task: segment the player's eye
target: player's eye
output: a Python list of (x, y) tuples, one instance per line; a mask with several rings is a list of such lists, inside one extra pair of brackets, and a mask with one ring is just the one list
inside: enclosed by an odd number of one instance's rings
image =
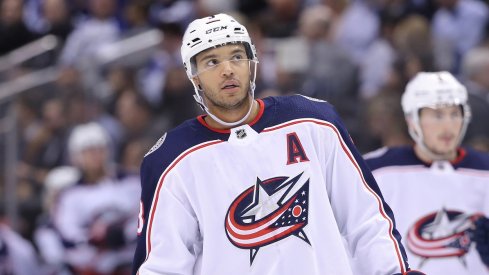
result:
[(219, 63), (217, 59), (211, 59), (207, 61), (206, 64), (207, 67), (211, 67), (215, 66)]
[(450, 117), (455, 120), (460, 119), (463, 117), (462, 113), (459, 111), (455, 111), (451, 113), (450, 112)]
[(235, 61), (241, 60), (244, 59), (242, 54), (236, 54), (232, 56), (232, 60)]

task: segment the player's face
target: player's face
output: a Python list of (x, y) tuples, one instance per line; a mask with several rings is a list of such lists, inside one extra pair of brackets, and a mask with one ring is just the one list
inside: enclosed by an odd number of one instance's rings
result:
[(419, 115), (420, 117), (420, 126), (423, 133), (424, 141), (425, 145), (433, 152), (437, 154), (444, 155), (450, 154), (456, 151), (459, 137), (463, 123), (463, 114), (461, 108), (458, 106), (448, 106), (434, 109), (430, 108), (422, 108)]
[(250, 82), (250, 62), (247, 57), (244, 45), (240, 44), (232, 44), (210, 49), (198, 54), (195, 59), (198, 74), (194, 79), (195, 83), (201, 86), (203, 98), (210, 111), (219, 113), (227, 110), (248, 109), (250, 102), (249, 98)]
[(89, 173), (98, 172), (99, 170), (103, 170), (106, 165), (108, 157), (108, 153), (106, 148), (102, 147), (92, 147), (84, 149), (80, 152), (79, 161), (79, 165), (82, 170)]

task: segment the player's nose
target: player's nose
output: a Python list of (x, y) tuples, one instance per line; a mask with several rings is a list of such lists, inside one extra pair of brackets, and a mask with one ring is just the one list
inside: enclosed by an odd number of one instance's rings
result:
[(231, 62), (229, 61), (225, 61), (220, 64), (221, 68), (221, 75), (224, 76), (229, 76), (234, 74), (234, 71), (231, 65)]

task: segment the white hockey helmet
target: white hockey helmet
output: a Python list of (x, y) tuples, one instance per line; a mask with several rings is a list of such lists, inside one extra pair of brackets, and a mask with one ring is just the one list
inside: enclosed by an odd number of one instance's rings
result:
[(405, 116), (413, 121), (413, 127), (409, 127), (409, 132), (414, 141), (425, 149), (427, 149), (423, 141), (423, 135), (419, 121), (419, 110), (426, 107), (433, 108), (437, 108), (445, 106), (458, 105), (462, 107), (464, 119), (458, 142), (460, 144), (465, 134), (469, 122), (471, 118), (471, 112), (468, 103), (468, 94), (466, 88), (450, 73), (446, 71), (440, 72), (419, 72), (407, 85), (405, 91), (402, 97), (402, 106)]
[(253, 43), (246, 28), (229, 15), (221, 13), (203, 18), (194, 20), (187, 28), (183, 37), (181, 52), (182, 59), (188, 78), (193, 84), (195, 93), (194, 98), (201, 108), (210, 116), (221, 124), (227, 126), (234, 126), (244, 122), (251, 112), (252, 103), (248, 112), (243, 118), (238, 121), (232, 122), (225, 122), (218, 118), (210, 112), (199, 92), (201, 92), (192, 79), (199, 74), (196, 69), (195, 56), (199, 53), (209, 49), (229, 44), (241, 43), (244, 45), (248, 59), (252, 61), (250, 65), (250, 95), (254, 98), (255, 83), (258, 59), (256, 49)]
[(183, 37), (181, 52), (183, 62), (188, 78), (192, 79), (197, 73), (195, 66), (194, 57), (199, 53), (208, 49), (213, 48), (232, 43), (243, 43), (246, 49), (247, 57), (251, 60), (258, 61), (255, 47), (253, 44), (246, 28), (229, 15), (220, 13), (222, 14), (214, 15), (195, 20), (189, 25)]
[(73, 185), (80, 179), (81, 175), (80, 170), (74, 167), (70, 166), (60, 166), (52, 169), (46, 176), (44, 182), (44, 191), (43, 200), (44, 206), (49, 212), (54, 210), (53, 206), (55, 205), (56, 198), (61, 191)]
[(68, 141), (68, 147), (69, 153), (71, 158), (74, 158), (80, 152), (86, 149), (93, 147), (105, 147), (109, 145), (109, 138), (108, 134), (105, 129), (101, 127), (98, 123), (92, 122), (85, 124), (76, 126), (72, 131)]

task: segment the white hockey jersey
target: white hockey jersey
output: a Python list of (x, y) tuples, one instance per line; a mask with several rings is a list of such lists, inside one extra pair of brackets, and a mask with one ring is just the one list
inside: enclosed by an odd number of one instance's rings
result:
[(269, 274), (345, 275), (350, 274), (402, 274), (408, 270), (405, 254), (393, 221), (392, 212), (379, 195), (378, 187), (331, 105), (301, 96), (267, 98), (259, 101), (260, 113), (252, 123), (229, 130), (211, 129), (201, 117), (186, 122), (163, 136), (145, 157), (141, 168), (142, 192), (138, 247), (136, 251), (133, 273), (142, 275), (157, 274), (235, 275), (250, 274), (262, 275)]
[(489, 274), (489, 270), (480, 259), (478, 253), (470, 239), (472, 222), (480, 214), (489, 216), (489, 155), (469, 149), (459, 148), (459, 158), (453, 162), (440, 161), (430, 164), (424, 163), (417, 158), (412, 147), (400, 147), (398, 148), (383, 148), (365, 155), (367, 163), (375, 177), (385, 199), (392, 209), (396, 218), (396, 226), (403, 237), (403, 242), (408, 254), (409, 262), (412, 268), (421, 270), (427, 274), (461, 275), (466, 274), (476, 275)]
[[(127, 234), (137, 228), (138, 200), (140, 193), (139, 176), (120, 173), (116, 176), (108, 177), (94, 184), (86, 184), (82, 180), (77, 184), (68, 188), (60, 193), (53, 220), (53, 224), (60, 235), (66, 248), (64, 255), (64, 260), (73, 266), (86, 268), (91, 267), (102, 273), (108, 273), (115, 269), (118, 265), (130, 263), (134, 248), (134, 234)], [(90, 242), (95, 234), (104, 235), (106, 227), (120, 222), (126, 244), (117, 249), (99, 248)], [(111, 236), (105, 236), (104, 240)]]

